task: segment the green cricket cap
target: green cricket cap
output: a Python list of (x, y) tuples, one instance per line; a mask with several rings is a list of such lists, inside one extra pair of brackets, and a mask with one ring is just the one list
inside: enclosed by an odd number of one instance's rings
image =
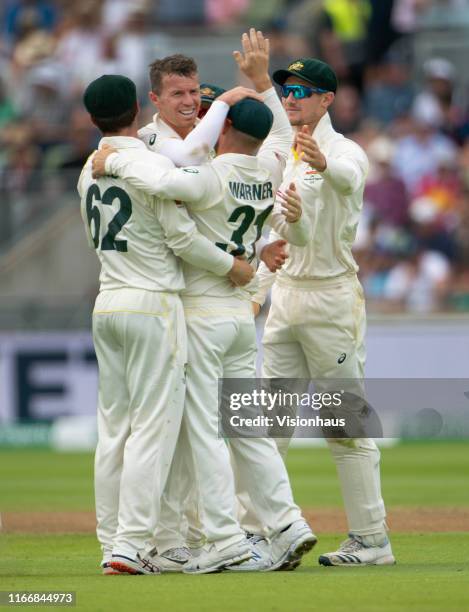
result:
[(201, 99), (202, 103), (211, 104), (217, 98), (224, 93), (226, 90), (218, 86), (206, 83), (202, 83), (200, 86), (200, 91)]
[(278, 85), (283, 85), (288, 78), (292, 76), (298, 77), (306, 81), (319, 88), (336, 93), (338, 83), (336, 74), (332, 68), (326, 63), (320, 60), (313, 58), (301, 58), (291, 63), (287, 69), (277, 70), (273, 75), (273, 79)]
[(252, 98), (245, 98), (232, 106), (227, 116), (231, 121), (234, 128), (257, 139), (262, 140), (269, 134), (273, 121), (273, 115), (270, 109), (264, 103)]
[(134, 108), (137, 103), (137, 98), (136, 87), (133, 81), (126, 77), (121, 75), (103, 75), (89, 84), (84, 93), (83, 100), (85, 107), (90, 114), (98, 119), (108, 119), (117, 117)]

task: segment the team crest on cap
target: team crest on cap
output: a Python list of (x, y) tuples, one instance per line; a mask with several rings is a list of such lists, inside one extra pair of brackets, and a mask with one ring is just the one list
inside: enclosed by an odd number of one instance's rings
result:
[(302, 62), (298, 61), (296, 62), (295, 62), (288, 67), (288, 70), (291, 70), (298, 71), (304, 68), (304, 64)]
[(208, 87), (202, 87), (204, 88), (200, 89), (200, 94), (205, 95), (211, 96), (215, 94), (214, 90), (212, 88)]

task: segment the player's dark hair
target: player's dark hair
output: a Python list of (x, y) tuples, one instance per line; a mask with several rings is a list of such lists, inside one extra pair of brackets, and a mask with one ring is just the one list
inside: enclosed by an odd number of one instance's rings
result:
[(180, 54), (175, 54), (162, 59), (158, 59), (149, 65), (150, 70), (149, 77), (150, 75), (151, 90), (158, 95), (161, 93), (163, 75), (175, 74), (188, 77), (189, 77), (197, 73), (197, 65), (194, 59)]
[(118, 116), (104, 119), (92, 116), (91, 118), (93, 122), (103, 134), (110, 133), (114, 133), (132, 125), (133, 122), (138, 112), (138, 107), (136, 104), (133, 108)]
[(242, 143), (246, 147), (254, 148), (258, 148), (263, 144), (264, 139), (259, 139), (255, 137), (242, 132), (231, 126), (231, 128), (236, 134), (238, 141)]

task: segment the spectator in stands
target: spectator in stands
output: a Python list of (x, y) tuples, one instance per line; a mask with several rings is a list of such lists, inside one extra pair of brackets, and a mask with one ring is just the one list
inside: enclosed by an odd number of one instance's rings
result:
[(417, 187), (424, 176), (437, 171), (439, 160), (443, 157), (456, 159), (456, 147), (450, 139), (439, 132), (435, 126), (437, 118), (431, 109), (419, 109), (419, 114), (413, 116), (413, 129), (408, 135), (399, 139), (397, 143), (393, 162), (393, 166), (398, 175), (403, 179), (409, 192), (413, 196)]
[(381, 64), (384, 56), (393, 42), (397, 39), (399, 35), (394, 28), (391, 21), (392, 10), (396, 0), (370, 0), (371, 8), (371, 13), (369, 21), (367, 41), (367, 64), (372, 66)]
[(453, 89), (455, 74), (455, 68), (450, 62), (442, 58), (431, 58), (425, 62), (423, 68), (425, 79), (423, 89), (416, 96), (413, 105), (413, 113), (418, 116), (427, 113), (431, 113), (434, 118), (434, 123), (437, 128), (444, 128), (447, 124), (451, 125), (455, 119), (454, 115), (453, 98)]
[(364, 95), (364, 107), (366, 116), (375, 120), (384, 126), (407, 114), (411, 110), (414, 94), (411, 78), (409, 60), (397, 49), (391, 49), (386, 53), (381, 63), (368, 71), (367, 80)]
[(333, 105), (331, 108), (331, 118), (335, 130), (345, 135), (350, 135), (355, 132), (360, 126), (362, 118), (362, 111), (360, 95), (356, 87), (346, 84), (342, 84), (336, 94)]
[(417, 197), (422, 196), (428, 198), (432, 201), (436, 211), (441, 216), (445, 216), (449, 219), (455, 214), (462, 190), (462, 185), (457, 166), (457, 160), (454, 154), (450, 154), (446, 151), (442, 151), (437, 158), (437, 167), (434, 172), (424, 175), (415, 188), (415, 194)]
[(115, 73), (126, 75), (134, 81), (141, 96), (141, 102), (147, 102), (148, 78), (148, 65), (155, 56), (165, 56), (169, 50), (167, 39), (164, 34), (160, 33), (156, 36), (149, 28), (151, 24), (149, 2), (145, 0), (134, 0), (132, 7), (128, 11), (126, 20), (122, 25), (122, 29), (115, 37), (114, 41), (117, 66)]
[(82, 0), (74, 4), (69, 10), (68, 17), (68, 23), (65, 30), (62, 34), (58, 44), (57, 55), (59, 62), (64, 66), (73, 96), (81, 94), (86, 84), (102, 74), (101, 70), (105, 37), (101, 21), (101, 3), (97, 0)]
[(38, 63), (30, 68), (24, 76), (22, 83), (18, 88), (16, 104), (18, 113), (23, 116), (27, 117), (33, 130), (34, 141), (44, 149), (61, 141), (66, 137), (66, 127), (69, 111), (68, 107), (69, 97), (62, 67), (53, 58)]
[(368, 23), (371, 13), (370, 0), (323, 0), (322, 7), (317, 17), (314, 33), (318, 40), (320, 57), (333, 67), (340, 80), (349, 82), (361, 91), (367, 51)]
[(43, 0), (7, 0), (6, 6), (3, 13), (3, 29), (7, 39), (11, 45), (15, 44), (18, 40), (22, 39), (25, 35), (33, 30), (39, 30), (52, 31), (57, 22), (58, 16), (57, 6), (53, 1)]
[(420, 313), (426, 313), (440, 310), (446, 302), (447, 296), (450, 289), (451, 275), (451, 269), (449, 261), (440, 253), (423, 249), (417, 242), (413, 248), (414, 252), (408, 259), (399, 263), (390, 271), (385, 283), (384, 296), (389, 302), (397, 307), (401, 307), (411, 312)]
[(54, 173), (59, 182), (61, 189), (75, 192), (78, 178), (82, 169), (92, 150), (97, 147), (99, 138), (98, 133), (94, 125), (90, 122), (89, 115), (80, 105), (72, 110), (68, 126), (67, 138), (64, 143), (50, 149), (44, 159), (43, 166), (49, 178)]
[(0, 161), (0, 200), (2, 204), (2, 219), (0, 236), (6, 243), (14, 233), (25, 226), (29, 220), (35, 216), (44, 204), (41, 192), (40, 174), (39, 170), (41, 158), (39, 149), (35, 147), (31, 127), (25, 120), (17, 123), (12, 123), (2, 131), (1, 145), (2, 149), (2, 157)]
[(453, 228), (448, 228), (445, 222), (445, 218), (439, 211), (436, 202), (430, 198), (422, 196), (413, 200), (409, 207), (409, 215), (413, 223), (411, 228), (413, 236), (418, 240), (420, 246), (424, 249), (443, 255), (448, 262), (454, 262), (457, 258), (457, 248)]
[(133, 6), (139, 5), (139, 1), (135, 2), (132, 0), (103, 0), (102, 15), (102, 21), (103, 27), (107, 35), (112, 35), (118, 33), (125, 25)]
[(371, 143), (367, 150), (370, 162), (370, 171), (363, 199), (373, 212), (376, 218), (387, 225), (405, 227), (408, 223), (408, 194), (403, 180), (397, 176), (392, 166), (395, 150), (393, 142), (385, 136), (380, 136)]

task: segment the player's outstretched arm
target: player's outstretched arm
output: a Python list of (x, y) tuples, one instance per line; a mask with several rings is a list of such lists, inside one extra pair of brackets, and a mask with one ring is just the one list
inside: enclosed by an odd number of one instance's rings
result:
[(121, 178), (137, 189), (150, 195), (169, 200), (177, 200), (182, 201), (200, 210), (209, 208), (220, 200), (224, 192), (224, 187), (219, 176), (213, 167), (209, 164), (197, 167), (174, 168), (172, 162), (165, 157), (144, 149), (134, 150), (117, 150), (105, 144), (95, 155), (92, 162), (93, 177), (98, 178), (105, 175), (111, 175)]

